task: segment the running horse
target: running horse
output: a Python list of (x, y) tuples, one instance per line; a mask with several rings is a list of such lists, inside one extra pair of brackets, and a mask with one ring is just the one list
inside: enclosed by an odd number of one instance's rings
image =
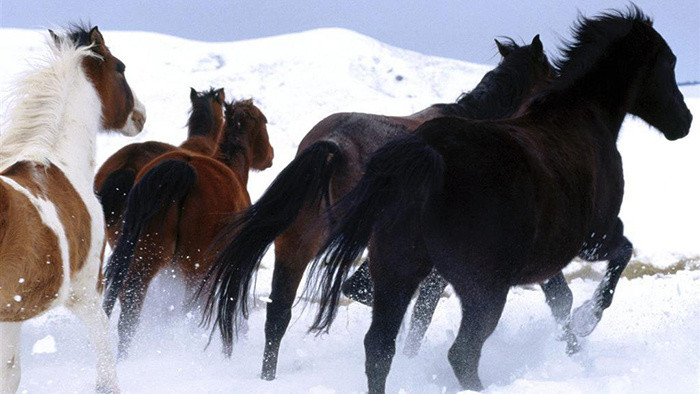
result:
[(97, 353), (97, 387), (99, 391), (118, 392), (115, 362), (108, 334), (108, 321), (100, 305), (102, 287), (101, 276), (101, 260), (104, 248), (104, 222), (99, 203), (92, 191), (97, 132), (101, 130), (115, 130), (125, 135), (135, 136), (142, 130), (145, 120), (145, 109), (132, 92), (125, 77), (125, 65), (111, 53), (97, 27), (90, 28), (76, 25), (60, 36), (50, 30), (51, 39), (48, 44), (52, 53), (45, 62), (31, 70), (15, 89), (16, 104), (11, 110), (9, 127), (0, 137), (0, 389), (2, 393), (15, 392), (20, 382), (20, 329), (23, 322), (62, 304), (78, 316), (86, 327)]
[(576, 256), (588, 261), (608, 260), (607, 271), (592, 298), (574, 311), (569, 326), (577, 336), (590, 333), (612, 302), (617, 283), (632, 254), (632, 244), (624, 235), (622, 222), (618, 217), (624, 189), (622, 162), (615, 143), (626, 114), (638, 116), (673, 141), (687, 135), (693, 118), (677, 86), (674, 71), (676, 58), (649, 18), (635, 7), (626, 12), (613, 12), (579, 20), (574, 29), (574, 41), (566, 45), (563, 59), (556, 64), (560, 74), (552, 84), (532, 99), (514, 119), (478, 122), (449, 116), (424, 123), (413, 135), (387, 143), (370, 159), (363, 180), (332, 209), (337, 224), (318, 255), (309, 279), (321, 292), (320, 308), (312, 330), (327, 330), (336, 313), (341, 283), (356, 257), (369, 245), (370, 269), (375, 291), (372, 322), (364, 340), (369, 393), (383, 393), (395, 350), (395, 338), (413, 291), (434, 266), (452, 285), (461, 301), (462, 319), (457, 337), (447, 357), (463, 389), (482, 390), (478, 367), (482, 346), (498, 324), (510, 286), (541, 281), (558, 273)]
[(109, 316), (118, 297), (121, 305), (118, 328), (120, 357), (125, 357), (136, 329), (149, 284), (162, 268), (174, 266), (181, 272), (190, 298), (199, 289), (203, 278), (211, 266), (211, 247), (217, 235), (228, 222), (229, 214), (247, 209), (251, 203), (247, 188), (249, 169), (263, 170), (271, 166), (274, 154), (266, 128), (267, 119), (250, 99), (225, 105), (225, 129), (216, 149), (211, 157), (182, 149), (165, 154), (153, 160), (140, 171), (126, 203), (122, 233), (107, 266), (106, 274), (107, 286), (104, 307)]
[[(291, 310), (303, 272), (321, 246), (330, 223), (324, 215), (326, 206), (348, 192), (362, 176), (364, 164), (373, 152), (391, 139), (411, 132), (428, 119), (450, 115), (478, 119), (496, 119), (510, 116), (536, 91), (548, 84), (552, 78), (552, 69), (543, 51), (538, 35), (529, 45), (520, 47), (511, 41), (497, 44), (503, 58), (498, 67), (485, 75), (476, 88), (453, 104), (437, 104), (410, 116), (401, 117), (354, 113), (340, 113), (332, 115), (318, 123), (301, 142), (296, 157), (278, 176), (259, 200), (235, 220), (221, 235), (228, 244), (218, 256), (207, 282), (215, 289), (208, 296), (205, 324), (213, 318), (221, 333), (223, 343), (230, 349), (239, 315), (247, 317), (247, 298), (252, 277), (269, 244), (275, 242), (275, 265), (272, 282), (271, 303), (267, 304), (266, 337), (261, 378), (268, 380), (275, 379), (280, 344), (291, 318)], [(546, 289), (569, 295), (567, 308), (565, 296), (558, 297), (553, 309), (563, 319), (568, 318), (571, 296), (564, 280)], [(416, 326), (419, 333), (413, 337), (422, 338), (428, 323)], [(416, 310), (434, 309), (433, 305)]]
[(128, 193), (132, 188), (136, 176), (144, 166), (157, 157), (169, 152), (181, 149), (208, 156), (214, 153), (223, 128), (223, 108), (225, 97), (224, 89), (211, 89), (207, 91), (198, 92), (190, 88), (190, 100), (192, 106), (187, 124), (188, 128), (188, 137), (179, 147), (159, 141), (151, 141), (130, 144), (122, 148), (107, 159), (95, 175), (94, 190), (102, 205), (106, 224), (107, 240), (111, 247), (115, 247), (118, 240), (123, 218), (123, 213)]

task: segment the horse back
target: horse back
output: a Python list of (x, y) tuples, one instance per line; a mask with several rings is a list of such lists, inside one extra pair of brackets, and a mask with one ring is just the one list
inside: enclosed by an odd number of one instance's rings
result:
[(96, 174), (94, 182), (94, 189), (97, 193), (101, 189), (108, 176), (118, 170), (122, 169), (131, 170), (136, 175), (148, 163), (159, 156), (173, 150), (178, 148), (166, 143), (155, 141), (146, 141), (148, 142), (130, 144), (123, 147), (107, 159), (99, 169)]

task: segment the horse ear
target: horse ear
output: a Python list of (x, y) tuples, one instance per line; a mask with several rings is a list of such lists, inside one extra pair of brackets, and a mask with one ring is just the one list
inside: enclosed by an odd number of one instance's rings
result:
[(216, 91), (216, 99), (219, 104), (223, 105), (223, 104), (225, 101), (225, 93), (223, 88), (221, 88)]
[(52, 30), (50, 28), (48, 31), (50, 35), (56, 46), (59, 46), (61, 41), (60, 37)]
[(95, 51), (101, 54), (106, 54), (106, 47), (104, 43), (104, 39), (102, 35), (97, 26), (96, 26), (91, 29), (89, 34), (90, 36), (90, 41), (93, 46)]
[(543, 52), (543, 47), (542, 43), (540, 39), (540, 35), (538, 33), (533, 39), (530, 45), (531, 50), (536, 53), (539, 54)]
[(504, 45), (496, 39), (494, 39), (495, 42), (499, 52), (504, 58), (512, 52), (512, 48), (508, 46)]
[(190, 98), (191, 102), (194, 102), (196, 100), (197, 96), (197, 91), (195, 89), (191, 87), (190, 94)]

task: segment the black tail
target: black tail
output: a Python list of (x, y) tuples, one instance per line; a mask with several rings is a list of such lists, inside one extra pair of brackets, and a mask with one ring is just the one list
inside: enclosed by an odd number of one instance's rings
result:
[(388, 143), (373, 155), (367, 166), (366, 173), (353, 190), (346, 195), (332, 208), (331, 215), (336, 221), (330, 235), (314, 261), (308, 279), (307, 287), (314, 294), (320, 294), (320, 302), (319, 311), (311, 328), (312, 331), (327, 331), (335, 317), (342, 284), (346, 278), (350, 267), (366, 247), (374, 225), (390, 224), (397, 219), (419, 214), (428, 198), (441, 187), (444, 171), (444, 162), (442, 156), (418, 136), (412, 135)]
[(108, 176), (97, 194), (103, 208), (105, 223), (109, 226), (116, 225), (125, 207), (128, 194), (132, 187), (135, 179), (135, 173), (132, 169), (122, 168), (112, 173)]
[(203, 324), (209, 325), (215, 314), (214, 323), (220, 330), (225, 352), (230, 355), (239, 317), (248, 317), (247, 302), (251, 279), (267, 249), (274, 239), (292, 224), (303, 207), (315, 203), (324, 197), (328, 198), (330, 180), (334, 171), (342, 159), (342, 152), (334, 142), (322, 141), (310, 146), (295, 158), (276, 178), (259, 200), (245, 211), (237, 215), (231, 225), (221, 232), (218, 238), (223, 247), (218, 255), (199, 293), (213, 277), (211, 291), (208, 296), (203, 320)]
[(154, 167), (133, 187), (128, 196), (121, 235), (107, 265), (105, 276), (106, 282), (105, 298), (102, 306), (109, 317), (118, 297), (124, 280), (128, 272), (135, 250), (136, 245), (142, 230), (159, 211), (173, 203), (180, 204), (187, 194), (197, 178), (195, 170), (191, 165), (185, 162), (174, 160), (167, 160)]

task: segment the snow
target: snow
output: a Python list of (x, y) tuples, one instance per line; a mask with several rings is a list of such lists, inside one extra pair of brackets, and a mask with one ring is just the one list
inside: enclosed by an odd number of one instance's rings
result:
[[(202, 43), (153, 33), (131, 32), (104, 32), (108, 46), (127, 66), (126, 76), (135, 92), (147, 107), (148, 117), (144, 132), (135, 139), (106, 134), (98, 139), (98, 164), (126, 143), (155, 139), (178, 144), (185, 136), (189, 88), (226, 87), (227, 99), (252, 97), (266, 115), (276, 156), (272, 169), (250, 175), (249, 189), (254, 200), (296, 153), (297, 144), (315, 123), (333, 112), (352, 111), (405, 115), (437, 102), (449, 102), (476, 84), (488, 67), (450, 59), (431, 57), (385, 45), (371, 38), (343, 29), (323, 29), (276, 37), (227, 43)], [(698, 392), (700, 375), (700, 271), (684, 270), (672, 275), (657, 275), (621, 280), (614, 301), (578, 356), (567, 357), (542, 293), (536, 288), (513, 288), (498, 328), (485, 345), (479, 372), (488, 393), (546, 392)], [(218, 339), (204, 352), (209, 332), (197, 327), (198, 315), (185, 315), (181, 309), (182, 293), (175, 279), (161, 274), (151, 288), (131, 357), (118, 365), (123, 392), (357, 393), (365, 390), (363, 337), (370, 323), (370, 310), (356, 303), (342, 307), (330, 334), (317, 337), (306, 333), (315, 308), (298, 304), (281, 349), (277, 381), (267, 382), (259, 379), (263, 345), (264, 307), (269, 300), (272, 254), (268, 254), (258, 275), (255, 306), (246, 335), (238, 341), (230, 361), (221, 356)], [(687, 139), (670, 143), (639, 119), (626, 120), (619, 143), (626, 172), (626, 195), (621, 212), (627, 235), (635, 245), (635, 260), (659, 268), (700, 257), (700, 211), (696, 203), (700, 190), (697, 173), (700, 168), (700, 131), (696, 120)], [(83, 327), (65, 310), (59, 309), (27, 322), (23, 328), (21, 392), (90, 392), (95, 381), (94, 354)], [(388, 381), (388, 393), (454, 393), (461, 390), (445, 357), (459, 325), (459, 301), (451, 295), (442, 299), (421, 351), (414, 360), (401, 355), (402, 336)], [(44, 54), (43, 35), (33, 30), (0, 29), (0, 91), (4, 98), (17, 75), (27, 68), (28, 60)], [(597, 283), (591, 279), (573, 279), (574, 305), (579, 305), (592, 294)], [(696, 117), (700, 112), (700, 91), (695, 87), (683, 88), (687, 103)], [(111, 319), (112, 336), (116, 341), (116, 318)], [(4, 99), (0, 104), (0, 114), (11, 104)], [(569, 272), (583, 263), (573, 263)]]

